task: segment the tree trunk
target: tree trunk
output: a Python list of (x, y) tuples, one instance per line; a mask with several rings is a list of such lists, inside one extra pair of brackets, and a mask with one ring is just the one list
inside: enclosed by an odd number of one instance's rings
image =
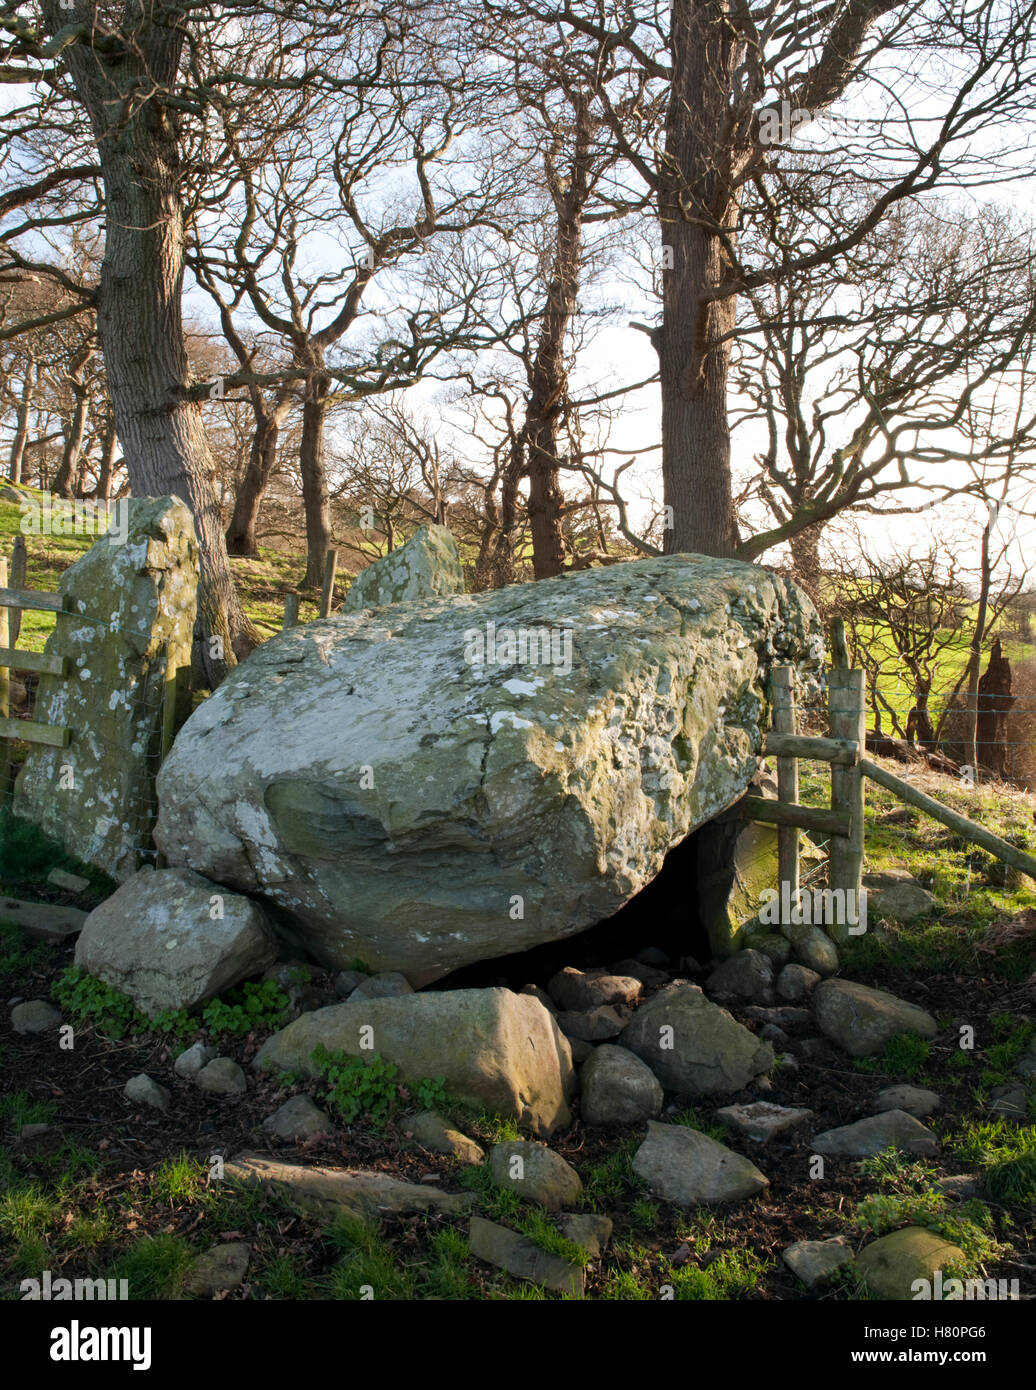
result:
[[(199, 404), (187, 395), (190, 380), (182, 318), (184, 235), (181, 192), (182, 174), (177, 113), (162, 102), (162, 93), (175, 85), (185, 34), (182, 19), (172, 11), (152, 14), (117, 52), (74, 42), (64, 53), (79, 98), (88, 113), (96, 139), (105, 190), (106, 234), (97, 319), (115, 422), (134, 496), (176, 495), (186, 503), (194, 519), (201, 571), (193, 659), (195, 683), (216, 686), (235, 663), (235, 638), (239, 650), (257, 636), (241, 611), (232, 579), (213, 481), (214, 469)], [(54, 34), (69, 22), (58, 0), (43, 0), (49, 27)], [(108, 27), (95, 3), (82, 21), (103, 33)], [(143, 19), (132, 5), (126, 14)]]
[(260, 505), (276, 465), (280, 428), (290, 408), (290, 397), (280, 397), (272, 409), (267, 407), (259, 392), (252, 401), (255, 423), (248, 465), (236, 495), (233, 512), (226, 536), (228, 552), (235, 556), (255, 557), (259, 554), (256, 528)]
[(724, 556), (734, 555), (738, 542), (732, 499), (727, 389), (730, 343), (722, 340), (734, 328), (736, 297), (715, 297), (730, 273), (728, 258), (717, 230), (722, 227), (732, 242), (737, 213), (733, 194), (736, 151), (731, 150), (729, 124), (735, 77), (744, 49), (731, 23), (726, 0), (673, 0), (671, 12), (672, 76), (658, 202), (663, 258), (663, 319), (659, 354), (662, 413), (662, 463), (664, 502), (671, 509), (672, 528), (665, 531), (666, 553), (685, 551)]
[(971, 638), (968, 672), (968, 691), (966, 711), (966, 729), (965, 758), (972, 768), (975, 782), (979, 781), (978, 730), (978, 701), (982, 648), (987, 622), (989, 596), (992, 576), (992, 569), (990, 557), (990, 543), (993, 521), (992, 516), (984, 527), (982, 533), (980, 567), (980, 585), (974, 630)]
[(117, 445), (117, 436), (113, 420), (109, 414), (102, 432), (100, 464), (96, 493), (97, 497), (106, 500), (110, 498)]
[(28, 482), (28, 472), (25, 466), (29, 427), (29, 420), (35, 384), (35, 367), (33, 363), (26, 370), (21, 397), (18, 403), (14, 434), (10, 451), (8, 476), (12, 483)]
[(822, 573), (819, 549), (819, 543), (824, 527), (824, 523), (813, 523), (789, 539), (793, 576), (796, 582), (813, 600), (819, 606), (821, 602)]
[(979, 680), (976, 738), (978, 754), (982, 766), (1002, 778), (1009, 774), (1007, 740), (1007, 717), (1016, 700), (1011, 693), (1012, 680), (1010, 662), (1003, 655), (1000, 639), (996, 638), (993, 642), (986, 671)]
[(82, 371), (88, 357), (82, 361), (76, 360), (69, 374), (69, 381), (75, 401), (69, 426), (65, 436), (62, 459), (54, 479), (52, 490), (55, 495), (65, 498), (73, 498), (79, 490), (80, 474), (79, 466), (86, 424), (88, 405), (88, 393), (82, 382)]
[(304, 582), (307, 587), (316, 587), (322, 584), (326, 552), (330, 547), (331, 531), (328, 506), (324, 452), (324, 437), (330, 379), (317, 373), (307, 381), (303, 402), (300, 456), (307, 545), (307, 568)]

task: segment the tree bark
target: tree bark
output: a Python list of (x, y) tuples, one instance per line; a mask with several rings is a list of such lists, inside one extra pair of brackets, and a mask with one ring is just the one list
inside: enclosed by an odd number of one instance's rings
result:
[(660, 346), (664, 504), (673, 509), (664, 547), (667, 553), (686, 551), (723, 556), (734, 555), (738, 541), (732, 498), (727, 390), (730, 344), (722, 339), (735, 327), (736, 297), (717, 297), (731, 271), (720, 228), (733, 244), (736, 209), (733, 173), (738, 151), (732, 145), (729, 126), (735, 76), (745, 49), (732, 24), (726, 0), (673, 0), (671, 15), (672, 82), (666, 121), (665, 148), (658, 185), (658, 210), (663, 251), (663, 318)]
[(110, 498), (117, 445), (117, 436), (113, 420), (109, 414), (102, 432), (100, 466), (96, 493), (97, 497), (106, 500)]
[(76, 355), (68, 372), (68, 381), (74, 397), (74, 404), (70, 421), (65, 436), (62, 459), (52, 485), (52, 490), (55, 495), (65, 498), (73, 498), (79, 490), (80, 471), (79, 467), (88, 410), (88, 392), (82, 381), (83, 371), (93, 352), (92, 348)]
[(326, 552), (330, 548), (331, 532), (326, 481), (324, 437), (330, 379), (318, 373), (307, 381), (303, 402), (300, 459), (307, 546), (307, 568), (304, 582), (307, 587), (316, 587), (322, 584)]
[(22, 393), (17, 406), (15, 429), (10, 451), (8, 476), (12, 483), (28, 482), (28, 471), (25, 467), (26, 451), (29, 429), (29, 419), (37, 375), (34, 363), (27, 366), (23, 383)]
[[(184, 248), (181, 157), (177, 114), (162, 99), (175, 81), (186, 32), (175, 11), (153, 11), (148, 0), (128, 7), (124, 46), (72, 44), (64, 53), (77, 95), (89, 116), (98, 148), (105, 192), (106, 234), (98, 301), (98, 328), (116, 426), (134, 496), (176, 495), (186, 503), (194, 519), (201, 571), (193, 659), (195, 683), (216, 686), (235, 663), (235, 640), (239, 651), (256, 637), (241, 610), (229, 567), (223, 524), (212, 481), (214, 469), (199, 404), (188, 396), (190, 378), (182, 319)], [(58, 0), (43, 0), (49, 28), (55, 34), (69, 21)], [(107, 27), (96, 3), (89, 6), (87, 23), (103, 34)]]

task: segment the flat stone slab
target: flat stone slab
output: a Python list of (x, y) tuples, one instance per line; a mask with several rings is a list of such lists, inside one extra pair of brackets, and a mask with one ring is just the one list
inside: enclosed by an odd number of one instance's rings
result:
[(769, 1102), (762, 1101), (749, 1104), (736, 1104), (716, 1110), (716, 1118), (723, 1121), (736, 1132), (756, 1142), (765, 1143), (800, 1127), (813, 1117), (813, 1111), (807, 1108), (783, 1107)]
[(933, 1155), (939, 1152), (939, 1141), (933, 1133), (916, 1118), (900, 1110), (891, 1110), (881, 1114), (868, 1117), (852, 1124), (832, 1129), (816, 1135), (813, 1141), (813, 1149), (820, 1154), (850, 1157), (870, 1157), (892, 1146), (908, 1154)]
[(219, 1291), (236, 1289), (243, 1283), (250, 1261), (250, 1247), (243, 1242), (229, 1242), (217, 1246), (205, 1252), (193, 1261), (186, 1283), (187, 1291), (198, 1296), (212, 1296)]
[(384, 1211), (399, 1213), (436, 1212), (452, 1215), (462, 1212), (470, 1205), (471, 1197), (440, 1192), (429, 1186), (407, 1183), (379, 1172), (357, 1169), (340, 1169), (289, 1164), (257, 1154), (244, 1153), (224, 1167), (226, 1181), (259, 1187), (274, 1192), (299, 1208), (325, 1214), (344, 1209), (365, 1220), (377, 1220)]
[(578, 1296), (583, 1294), (585, 1283), (584, 1268), (543, 1250), (527, 1237), (480, 1217), (473, 1217), (469, 1229), (469, 1246), (474, 1256), (512, 1275), (556, 1292)]
[(77, 908), (6, 898), (0, 900), (0, 921), (6, 921), (19, 927), (32, 937), (46, 941), (58, 942), (81, 931), (89, 914)]
[(652, 1122), (648, 1123), (648, 1135), (634, 1156), (633, 1169), (656, 1195), (685, 1207), (738, 1200), (759, 1194), (769, 1186), (769, 1179), (748, 1160), (700, 1132), (685, 1126)]

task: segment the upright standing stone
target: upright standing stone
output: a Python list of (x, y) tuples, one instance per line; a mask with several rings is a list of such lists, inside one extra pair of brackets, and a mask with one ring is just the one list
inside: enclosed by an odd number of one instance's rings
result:
[(353, 613), (380, 606), (464, 592), (463, 570), (455, 540), (447, 527), (436, 525), (421, 526), (405, 544), (369, 566), (353, 581), (342, 607), (342, 612)]
[(180, 668), (189, 667), (197, 598), (198, 554), (191, 515), (180, 499), (165, 497), (122, 502), (116, 509), (112, 527), (61, 578), (58, 590), (70, 600), (69, 612), (59, 616), (46, 647), (47, 654), (68, 657), (69, 676), (40, 675), (35, 718), (42, 723), (70, 728), (71, 744), (62, 750), (33, 744), (15, 788), (15, 812), (37, 824), (70, 851), (121, 881), (131, 877), (140, 865), (139, 850), (149, 848), (156, 809), (154, 779), (159, 765), (165, 683)]

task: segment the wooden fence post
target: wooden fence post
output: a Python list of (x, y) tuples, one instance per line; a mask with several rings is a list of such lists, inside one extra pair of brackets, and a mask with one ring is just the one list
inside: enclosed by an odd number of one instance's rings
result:
[(284, 613), (282, 631), (292, 628), (298, 624), (299, 614), (300, 596), (296, 593), (290, 593), (285, 596)]
[(337, 550), (328, 550), (326, 557), (319, 617), (324, 618), (330, 616), (333, 597), (338, 555)]
[[(793, 734), (797, 733), (796, 724), (794, 681), (794, 668), (787, 666), (773, 668), (772, 675), (773, 701), (773, 727), (779, 734)], [(783, 884), (788, 883), (789, 899), (792, 904), (797, 903), (800, 886), (799, 861), (799, 832), (796, 826), (784, 825), (778, 827), (778, 852), (779, 886), (783, 898)], [(799, 794), (798, 761), (795, 756), (778, 756), (777, 761), (778, 798), (781, 802), (793, 804), (798, 802)]]
[[(19, 535), (14, 538), (10, 579), (10, 586), (15, 589), (25, 589), (27, 585), (27, 547), (24, 535)], [(19, 609), (8, 610), (9, 627), (7, 641), (1, 644), (12, 648), (16, 647), (20, 633), (21, 613)]]
[[(858, 917), (864, 850), (864, 783), (860, 766), (831, 765), (831, 809), (847, 814), (851, 820), (849, 837), (832, 837), (828, 846), (829, 888), (844, 891), (844, 918)], [(829, 672), (829, 716), (831, 736), (856, 741), (862, 754), (865, 748), (866, 722), (866, 676), (864, 671), (834, 667)], [(827, 923), (828, 934), (839, 944), (848, 938), (848, 919), (838, 923)]]

